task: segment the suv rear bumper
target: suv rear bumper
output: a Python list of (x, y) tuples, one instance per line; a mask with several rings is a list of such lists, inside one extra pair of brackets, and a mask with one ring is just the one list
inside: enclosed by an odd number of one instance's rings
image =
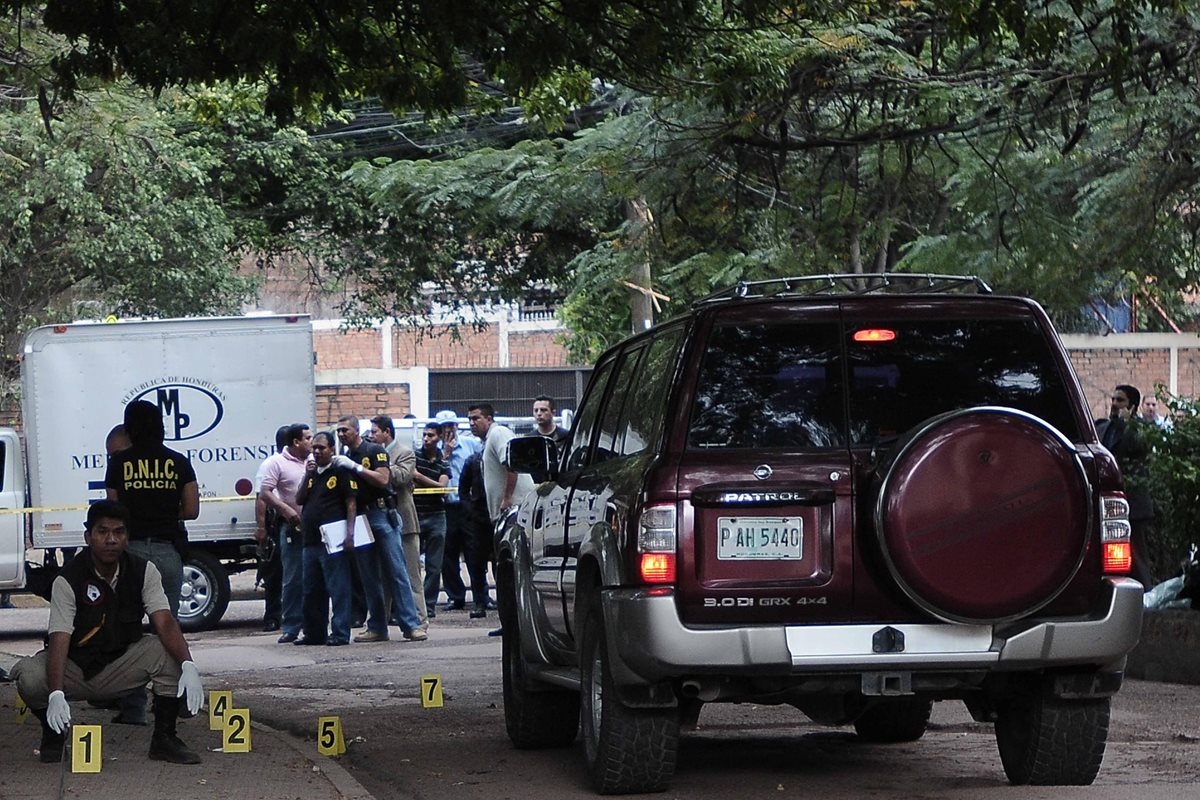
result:
[[(1129, 578), (1104, 578), (1105, 590), (1094, 614), (1086, 618), (1028, 620), (1002, 626), (948, 624), (880, 624), (690, 628), (679, 621), (674, 594), (662, 589), (611, 589), (603, 591), (602, 599), (607, 629), (618, 633), (609, 644), (617, 682), (629, 685), (703, 674), (749, 675), (785, 675), (809, 672), (859, 672), (879, 670), (942, 670), (946, 669), (1019, 670), (1075, 665), (1107, 666), (1119, 662), (1136, 645), (1141, 629), (1143, 585)], [(876, 653), (873, 639), (885, 627), (903, 634), (903, 650)]]

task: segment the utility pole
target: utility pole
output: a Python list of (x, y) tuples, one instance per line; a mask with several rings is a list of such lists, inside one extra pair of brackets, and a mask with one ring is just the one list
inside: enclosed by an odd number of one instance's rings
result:
[(629, 282), (625, 285), (630, 286), (630, 302), (632, 330), (635, 334), (650, 328), (654, 322), (654, 300), (651, 293), (652, 280), (649, 249), (646, 245), (647, 239), (652, 232), (654, 224), (653, 215), (643, 197), (626, 201), (625, 206), (627, 218), (631, 223), (631, 244), (641, 251), (642, 256), (632, 269)]

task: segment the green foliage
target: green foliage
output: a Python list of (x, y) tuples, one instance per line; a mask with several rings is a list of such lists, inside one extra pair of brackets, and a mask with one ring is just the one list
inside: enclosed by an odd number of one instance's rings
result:
[(87, 103), (64, 107), (50, 137), (33, 104), (0, 110), (0, 229), (7, 233), (0, 241), (0, 302), (4, 310), (0, 334), (9, 353), (20, 330), (53, 310), (70, 315), (183, 315), (205, 309), (229, 308), (241, 301), (248, 286), (232, 274), (233, 232), (219, 204), (207, 193), (205, 165), (212, 156), (176, 139), (166, 121), (145, 101), (117, 92), (94, 95)]
[[(256, 281), (238, 274), (238, 264), (247, 253), (266, 260), (280, 254), (337, 264), (356, 237), (379, 228), (369, 203), (340, 178), (339, 146), (296, 128), (281, 126), (263, 113), (262, 87), (238, 86), (186, 94), (169, 92), (157, 99), (126, 83), (77, 93), (71, 102), (48, 96), (38, 76), (61, 44), (27, 21), (22, 28), (0, 19), (0, 51), (17, 53), (0, 68), (0, 83), (11, 87), (0, 101), (0, 344), (5, 354), (17, 354), (20, 337), (32, 326), (46, 322), (108, 316), (182, 316), (236, 312), (253, 293)], [(10, 391), (17, 371), (14, 359), (0, 378), (0, 394)]]
[[(1193, 544), (1200, 544), (1200, 530), (1196, 529), (1200, 516), (1200, 407), (1195, 399), (1180, 399), (1172, 400), (1168, 405), (1175, 419), (1171, 429), (1154, 428), (1149, 434), (1154, 449), (1149, 462), (1148, 482), (1155, 501), (1157, 524), (1151, 550), (1156, 576), (1162, 580), (1175, 574)], [(1164, 386), (1158, 390), (1165, 395)]]
[[(1199, 14), (1174, 0), (1092, 0), (1033, 4), (1004, 0), (906, 0), (890, 3), (663, 0), (583, 3), (545, 2), (366, 4), (270, 0), (250, 6), (202, 1), (187, 6), (150, 0), (113, 17), (104, 2), (0, 0), (0, 8), (19, 8), (66, 36), (65, 43), (29, 28), (55, 72), (31, 70), (13, 84), (87, 92), (88, 80), (124, 75), (154, 90), (186, 85), (186, 97), (163, 91), (160, 104), (199, 178), (197, 185), (224, 212), (227, 252), (298, 253), (329, 284), (348, 291), (344, 312), (356, 320), (422, 314), (432, 298), (470, 320), (472, 304), (542, 292), (569, 294), (564, 314), (573, 330), (572, 352), (582, 358), (629, 332), (628, 281), (648, 268), (667, 317), (702, 295), (738, 280), (804, 273), (907, 270), (979, 274), (1000, 291), (1032, 294), (1061, 321), (1075, 321), (1088, 298), (1144, 291), (1173, 313), (1200, 276), (1195, 142), (1200, 136)], [(426, 120), (405, 119), (405, 132), (418, 131), (430, 160), (358, 163), (339, 181), (339, 147), (309, 133), (328, 120), (323, 110), (373, 95), (390, 108), (428, 112)], [(277, 125), (296, 113), (308, 129)]]
[(253, 3), (153, 0), (121, 5), (119, 13), (102, 0), (2, 0), (0, 11), (15, 10), (43, 18), (44, 24), (71, 44), (54, 62), (57, 84), (71, 92), (93, 77), (127, 76), (152, 90), (244, 80), (266, 81), (266, 109), (277, 117), (316, 112), (350, 98), (378, 96), (391, 108), (416, 108), (445, 113), (478, 99), (481, 82), (502, 80), (512, 92), (528, 91), (559, 69), (585, 65), (604, 74), (626, 69), (651, 72), (687, 51), (688, 24), (699, 0), (649, 0), (581, 3), (538, 0), (421, 0), (405, 3), (359, 3), (274, 0)]

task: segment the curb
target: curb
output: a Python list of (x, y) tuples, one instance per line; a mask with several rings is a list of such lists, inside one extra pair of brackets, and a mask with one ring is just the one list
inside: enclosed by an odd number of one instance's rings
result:
[(374, 796), (364, 787), (343, 767), (334, 758), (326, 758), (322, 764), (313, 759), (312, 745), (287, 732), (278, 730), (261, 722), (251, 721), (251, 727), (273, 736), (305, 759), (325, 776), (344, 800), (375, 800)]

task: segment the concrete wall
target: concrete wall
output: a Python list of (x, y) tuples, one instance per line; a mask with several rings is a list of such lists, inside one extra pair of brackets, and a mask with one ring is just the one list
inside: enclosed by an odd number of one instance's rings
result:
[(1200, 685), (1200, 610), (1149, 609), (1145, 612), (1140, 642), (1128, 658), (1127, 673), (1129, 677), (1156, 681)]

